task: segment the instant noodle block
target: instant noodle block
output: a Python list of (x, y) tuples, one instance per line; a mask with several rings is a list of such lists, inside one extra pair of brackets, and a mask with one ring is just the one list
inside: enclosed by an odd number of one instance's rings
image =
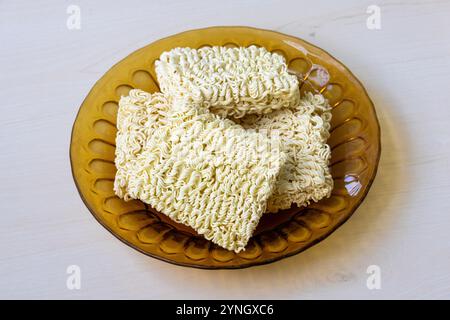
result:
[(287, 159), (285, 164), (282, 168), (273, 193), (269, 200), (268, 207), (268, 212), (276, 212), (283, 209), (289, 209), (294, 202), (298, 207), (306, 206), (312, 201), (316, 202), (325, 197), (329, 197), (333, 188), (333, 180), (328, 166), (331, 154), (330, 147), (326, 142), (330, 134), (331, 108), (326, 100), (321, 94), (306, 93), (297, 106), (287, 109), (287, 108), (275, 111), (269, 114), (257, 116), (251, 115), (235, 120), (245, 128), (269, 133), (272, 137), (277, 134), (282, 142), (283, 151), (287, 154)]
[(299, 100), (299, 83), (297, 77), (288, 73), (285, 58), (277, 53), (271, 53), (264, 48), (255, 46), (232, 48), (216, 46), (197, 49), (185, 48), (176, 48), (162, 54), (155, 64), (158, 81), (162, 92), (168, 96), (177, 99), (185, 99), (191, 103), (201, 104), (220, 116), (231, 116), (239, 118), (247, 114), (265, 114), (281, 108), (295, 106)]
[(116, 140), (115, 163), (117, 170), (114, 183), (115, 194), (126, 200), (138, 199), (148, 204), (177, 222), (190, 226), (201, 235), (224, 248), (238, 252), (244, 249), (266, 208), (268, 199), (274, 189), (276, 179), (287, 156), (281, 151), (281, 141), (251, 130), (246, 130), (230, 120), (223, 119), (202, 108), (189, 105), (179, 105), (172, 108), (167, 98), (161, 93), (150, 94), (140, 90), (131, 90), (128, 96), (120, 98), (117, 122), (118, 131)]

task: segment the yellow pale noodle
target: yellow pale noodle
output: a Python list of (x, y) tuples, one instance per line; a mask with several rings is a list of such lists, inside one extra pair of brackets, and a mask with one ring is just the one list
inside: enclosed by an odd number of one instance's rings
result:
[(287, 154), (287, 159), (280, 172), (273, 195), (269, 198), (268, 211), (273, 212), (283, 209), (290, 208), (293, 203), (300, 207), (308, 205), (312, 201), (318, 201), (323, 198), (330, 196), (333, 186), (333, 180), (328, 166), (330, 157), (330, 148), (326, 142), (329, 136), (331, 113), (331, 108), (322, 95), (318, 94), (307, 93), (300, 101), (298, 105), (292, 108), (279, 110), (272, 113), (260, 116), (247, 116), (235, 121), (245, 128), (252, 129), (264, 129), (268, 132), (276, 131), (281, 139), (283, 151)]
[(264, 48), (255, 46), (234, 48), (220, 47), (216, 46), (197, 49), (185, 48), (175, 48), (168, 52), (164, 52), (155, 63), (155, 67), (161, 91), (169, 97), (185, 99), (189, 102), (199, 104), (224, 117), (229, 116), (239, 118), (247, 114), (265, 114), (281, 108), (295, 106), (300, 98), (298, 78), (288, 73), (285, 59), (281, 55), (269, 52)]
[(227, 249), (238, 252), (244, 249), (255, 228), (266, 209), (268, 198), (272, 194), (279, 171), (285, 160), (286, 155), (281, 150), (281, 142), (275, 138), (270, 140), (264, 134), (244, 129), (230, 120), (224, 119), (201, 108), (189, 105), (170, 106), (166, 97), (160, 93), (149, 94), (140, 90), (131, 90), (129, 95), (120, 99), (118, 115), (115, 162), (117, 169), (114, 185), (114, 189), (117, 195), (125, 200), (139, 199), (176, 221), (191, 227), (207, 239)]

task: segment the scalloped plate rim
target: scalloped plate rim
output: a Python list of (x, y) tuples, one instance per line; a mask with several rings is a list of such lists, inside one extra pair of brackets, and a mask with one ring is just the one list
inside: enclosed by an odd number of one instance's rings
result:
[[(328, 237), (352, 217), (361, 204), (366, 198), (377, 175), (382, 150), (381, 145), (381, 129), (377, 113), (372, 100), (363, 84), (361, 82), (345, 64), (325, 50), (301, 38), (276, 31), (248, 26), (209, 26), (211, 27), (191, 29), (163, 37), (156, 40), (133, 51), (112, 65), (92, 86), (89, 92), (83, 100), (77, 112), (72, 126), (69, 147), (69, 155), (72, 177), (79, 195), (85, 205), (95, 220), (117, 239), (128, 246), (145, 255), (176, 266), (207, 270), (236, 269), (243, 269), (255, 266), (261, 266), (294, 256), (306, 250), (319, 243)], [(133, 54), (143, 49), (154, 42), (185, 34), (192, 32), (217, 28), (227, 29), (242, 28), (258, 31), (268, 32), (297, 39), (325, 53), (342, 66), (353, 78), (362, 89), (369, 102), (374, 115), (374, 119), (377, 127), (377, 145), (378, 151), (376, 160), (374, 164), (374, 171), (368, 182), (366, 187), (359, 200), (351, 211), (340, 222), (336, 224), (321, 236), (307, 243), (307, 245), (289, 253), (270, 258), (260, 261), (222, 266), (201, 265), (179, 262), (169, 259), (147, 252), (124, 239), (103, 222), (99, 218), (81, 192), (74, 170), (72, 155), (72, 146), (74, 135), (74, 129), (80, 113), (81, 109), (93, 88), (103, 79), (110, 70)]]

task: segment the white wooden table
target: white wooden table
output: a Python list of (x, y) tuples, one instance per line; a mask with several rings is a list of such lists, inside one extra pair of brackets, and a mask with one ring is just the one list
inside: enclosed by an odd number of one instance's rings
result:
[[(191, 298), (254, 298), (277, 299), (356, 298), (372, 299), (389, 298), (450, 298), (450, 1), (359, 1), (298, 1), (235, 0), (217, 1), (170, 0), (160, 1), (5, 1), (0, 1), (0, 81), (1, 103), (0, 128), (0, 201), (2, 228), (0, 235), (0, 298)], [(175, 266), (144, 256), (118, 241), (94, 220), (80, 199), (72, 180), (68, 153), (71, 127), (80, 104), (96, 80), (115, 63), (129, 53), (159, 38), (185, 30), (213, 25), (246, 25), (275, 30), (303, 38), (327, 50), (347, 65), (365, 85), (376, 106), (381, 123), (383, 151), (378, 175), (368, 196), (352, 218), (329, 238), (303, 253), (272, 264), (241, 270), (208, 271)], [(381, 290), (368, 290), (366, 268), (375, 264), (381, 269)], [(70, 264), (81, 268), (81, 289), (68, 290), (66, 269)], [(380, 6), (381, 30), (367, 28), (367, 8), (372, 5)], [(80, 29), (68, 29), (67, 24), (69, 4), (81, 11)], [(76, 27), (70, 19), (69, 26)]]

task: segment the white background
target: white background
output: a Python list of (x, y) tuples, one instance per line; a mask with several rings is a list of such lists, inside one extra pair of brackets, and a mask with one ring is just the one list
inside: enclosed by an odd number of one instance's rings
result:
[[(180, 299), (217, 298), (308, 299), (315, 298), (450, 298), (450, 86), (450, 1), (407, 1), (269, 1), (265, 0), (187, 1), (13, 1), (0, 1), (0, 82), (1, 102), (0, 125), (0, 298), (176, 298)], [(144, 256), (118, 241), (96, 222), (80, 199), (71, 177), (69, 158), (69, 142), (72, 125), (79, 106), (97, 79), (115, 63), (133, 51), (157, 39), (186, 30), (215, 25), (245, 25), (274, 30), (300, 37), (323, 48), (345, 63), (365, 85), (377, 108), (382, 130), (382, 155), (378, 175), (368, 196), (352, 218), (329, 238), (303, 253), (272, 264), (241, 270), (208, 271), (175, 266)], [(80, 265), (82, 273), (81, 290), (67, 290), (66, 285), (66, 267), (72, 264)], [(366, 268), (373, 264), (381, 266), (382, 290), (368, 290)], [(367, 7), (373, 4), (381, 7), (381, 30), (370, 30), (366, 27)], [(68, 30), (66, 9), (72, 3), (81, 8), (81, 30)]]

